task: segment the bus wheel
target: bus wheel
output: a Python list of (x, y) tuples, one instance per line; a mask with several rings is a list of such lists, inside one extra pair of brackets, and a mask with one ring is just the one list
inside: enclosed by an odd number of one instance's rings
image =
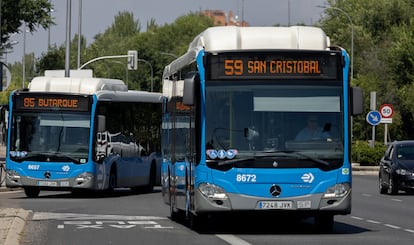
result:
[(180, 219), (179, 211), (176, 211), (172, 205), (171, 203), (170, 206), (170, 219), (173, 221), (179, 221)]
[(24, 191), (27, 197), (32, 198), (38, 197), (39, 193), (40, 193), (40, 189), (36, 187), (24, 187)]
[(176, 221), (176, 222), (180, 220), (180, 211), (175, 209), (175, 204), (174, 195), (176, 195), (172, 193), (172, 189), (171, 176), (169, 173), (168, 184), (168, 196), (169, 200), (170, 214), (170, 218), (172, 221)]
[(189, 224), (190, 228), (196, 231), (203, 231), (207, 226), (208, 219), (208, 215), (206, 214), (198, 214), (196, 215), (190, 212), (189, 215)]
[(145, 189), (146, 192), (148, 193), (152, 193), (154, 191), (156, 170), (154, 166), (156, 165), (154, 164), (152, 164), (150, 169), (149, 180), (148, 184)]
[(334, 221), (334, 216), (331, 214), (320, 214), (315, 217), (315, 224), (317, 229), (322, 232), (331, 232), (333, 231)]
[(113, 192), (116, 187), (117, 179), (116, 175), (116, 171), (115, 168), (111, 168), (110, 175), (109, 175), (108, 192)]

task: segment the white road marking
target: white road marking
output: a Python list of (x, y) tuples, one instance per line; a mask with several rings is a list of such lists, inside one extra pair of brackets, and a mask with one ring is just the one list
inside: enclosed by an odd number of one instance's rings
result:
[(133, 221), (142, 220), (163, 220), (167, 219), (166, 217), (148, 216), (137, 216), (115, 215), (96, 215), (88, 214), (66, 213), (61, 213), (41, 212), (35, 212), (33, 216), (32, 220), (135, 220)]
[(401, 229), (401, 227), (389, 224), (384, 224), (384, 226), (391, 228), (397, 229)]
[(0, 191), (0, 194), (4, 194), (17, 193), (23, 192), (23, 190), (15, 190), (13, 191)]
[(363, 218), (355, 216), (351, 216), (351, 218), (359, 220), (365, 220)]
[(232, 245), (250, 245), (252, 244), (236, 236), (232, 235), (217, 235), (219, 234), (215, 235), (219, 238)]
[(404, 231), (409, 232), (414, 234), (414, 230), (410, 229), (404, 229)]
[(174, 227), (163, 226), (156, 224), (156, 225), (148, 227), (143, 227), (146, 229), (173, 229)]
[(408, 232), (414, 234), (414, 230), (410, 229), (405, 229), (399, 226), (391, 224), (389, 224), (374, 220), (366, 219), (360, 217), (354, 216), (352, 216), (350, 217), (356, 220), (363, 221), (374, 224), (382, 225), (386, 227), (398, 230), (402, 230), (406, 232)]
[(58, 224), (56, 229), (63, 229), (67, 226), (75, 226), (76, 229), (102, 229), (110, 227), (120, 229), (130, 229), (138, 226), (139, 225), (146, 229), (170, 229), (175, 228), (160, 225), (155, 221), (168, 219), (164, 217), (150, 216), (136, 216), (114, 215), (93, 215), (87, 214), (65, 213), (36, 212), (35, 212), (33, 216), (32, 220), (54, 220), (63, 221), (63, 224)]

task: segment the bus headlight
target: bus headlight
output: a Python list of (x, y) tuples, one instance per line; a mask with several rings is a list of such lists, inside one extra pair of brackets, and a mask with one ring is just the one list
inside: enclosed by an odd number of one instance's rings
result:
[(21, 178), (17, 171), (13, 170), (7, 170), (6, 172), (7, 176), (9, 179), (18, 180)]
[(351, 189), (349, 183), (341, 183), (337, 184), (328, 188), (326, 192), (324, 193), (323, 198), (340, 198), (345, 196)]
[(212, 199), (228, 199), (228, 197), (224, 190), (220, 187), (212, 184), (206, 183), (201, 183), (199, 186), (199, 190), (202, 194), (204, 196), (207, 198)]
[(83, 173), (79, 175), (78, 175), (75, 180), (75, 184), (77, 185), (81, 185), (87, 183), (92, 180), (93, 176), (91, 173)]

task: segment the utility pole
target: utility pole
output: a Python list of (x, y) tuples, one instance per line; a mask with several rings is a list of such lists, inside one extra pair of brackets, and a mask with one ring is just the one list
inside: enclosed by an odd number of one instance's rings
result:
[(71, 27), (71, 0), (67, 0), (66, 22), (66, 41), (65, 68), (65, 77), (70, 77), (70, 45)]

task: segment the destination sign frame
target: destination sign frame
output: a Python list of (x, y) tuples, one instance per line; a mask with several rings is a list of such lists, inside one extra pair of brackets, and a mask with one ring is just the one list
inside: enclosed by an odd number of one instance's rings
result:
[(342, 64), (341, 67), (342, 54), (338, 51), (321, 51), (317, 52), (310, 51), (306, 52), (300, 51), (283, 51), (253, 52), (225, 52), (214, 54), (208, 54), (207, 59), (207, 69), (206, 73), (209, 80), (248, 79), (298, 79), (302, 78), (311, 79), (338, 80), (342, 73)]
[(50, 110), (73, 111), (77, 111), (86, 112), (90, 110), (90, 98), (87, 96), (74, 95), (52, 94), (28, 93), (20, 93), (14, 95), (13, 104), (15, 110)]

